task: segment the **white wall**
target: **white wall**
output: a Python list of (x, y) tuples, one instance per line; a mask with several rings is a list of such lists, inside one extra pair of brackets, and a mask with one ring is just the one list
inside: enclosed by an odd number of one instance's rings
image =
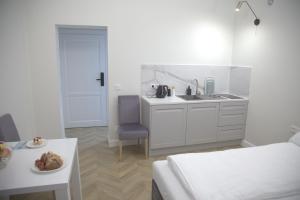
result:
[[(108, 26), (109, 43), (109, 90), (110, 140), (116, 139), (115, 131), (117, 123), (116, 98), (117, 94), (127, 94), (140, 93), (140, 64), (206, 64), (229, 65), (233, 56), (233, 65), (253, 65), (250, 93), (250, 101), (247, 125), (247, 140), (255, 144), (263, 144), (284, 141), (290, 136), (289, 127), (292, 124), (300, 125), (300, 97), (299, 90), (300, 82), (299, 75), (300, 29), (297, 25), (300, 18), (299, 8), (300, 0), (275, 0), (273, 7), (268, 7), (265, 1), (249, 0), (257, 12), (262, 21), (260, 26), (256, 29), (252, 24), (253, 18), (250, 12), (244, 6), (239, 14), (232, 12), (236, 1), (210, 0), (130, 0), (126, 1), (110, 0), (64, 0), (60, 1), (32, 0), (25, 1), (11, 0), (0, 0), (0, 9), (0, 114), (8, 112), (12, 113), (14, 117), (22, 138), (26, 139), (36, 135), (41, 135), (48, 138), (62, 137), (63, 129), (60, 108), (60, 97), (59, 74), (55, 24)], [(123, 90), (119, 92), (114, 91), (114, 84), (120, 84)], [(232, 49), (234, 25), (234, 15), (236, 25), (234, 45), (232, 54)]]
[(300, 125), (300, 56), (300, 28), (299, 24), (300, 16), (300, 0), (275, 0), (273, 6), (268, 6), (266, 1), (254, 0), (249, 1), (256, 11), (261, 20), (261, 24), (256, 29), (253, 23), (253, 17), (249, 11), (243, 7), (240, 13), (236, 15), (236, 28), (233, 52), (233, 64), (252, 65), (253, 67), (251, 76), (250, 97), (249, 111), (247, 121), (246, 140), (257, 145), (286, 141), (291, 135), (289, 132), (289, 126), (293, 124)]
[(35, 133), (34, 118), (33, 101), (32, 103), (31, 74), (30, 67), (28, 61), (29, 56), (27, 51), (28, 47), (26, 38), (24, 13), (22, 10), (24, 3), (20, 1), (9, 2), (4, 2), (0, 1), (0, 76), (0, 115), (7, 113), (11, 113), (13, 117), (21, 137), (21, 139), (31, 138), (33, 133)]
[[(15, 109), (21, 115), (26, 115), (34, 110), (35, 134), (50, 138), (61, 137), (63, 130), (60, 111), (59, 73), (55, 27), (56, 24), (108, 26), (109, 86), (109, 99), (110, 139), (115, 141), (117, 122), (116, 97), (120, 94), (139, 94), (141, 90), (140, 79), (141, 64), (153, 63), (168, 64), (207, 64), (226, 65), (231, 64), (232, 52), (234, 12), (233, 13), (234, 4), (233, 0), (163, 0), (129, 0), (125, 1), (117, 0), (56, 0), (52, 1), (40, 0), (29, 0), (21, 6), (24, 13), (17, 14), (20, 8), (10, 8), (14, 4), (21, 1), (8, 0), (10, 1), (1, 1), (1, 6), (7, 4), (6, 11), (0, 19), (10, 27), (17, 29), (19, 33), (15, 33), (22, 43), (25, 39), (21, 37), (25, 33), (29, 44), (8, 57), (28, 60), (31, 79), (24, 81), (24, 85), (32, 86), (32, 93), (33, 99), (28, 98), (30, 105), (34, 105), (34, 109), (25, 110)], [(11, 17), (15, 15), (21, 15), (22, 20), (26, 21), (26, 27), (19, 27), (13, 24)], [(15, 64), (13, 60), (9, 60), (7, 66), (15, 66), (17, 72), (24, 66)], [(118, 92), (114, 91), (114, 84), (121, 84), (122, 91)], [(20, 43), (12, 41), (9, 45), (16, 48)], [(15, 88), (15, 94), (23, 90), (19, 88)], [(14, 78), (13, 73), (6, 78)], [(22, 130), (29, 127), (20, 127)], [(8, 69), (4, 68), (5, 74)], [(24, 62), (19, 59), (20, 64)]]

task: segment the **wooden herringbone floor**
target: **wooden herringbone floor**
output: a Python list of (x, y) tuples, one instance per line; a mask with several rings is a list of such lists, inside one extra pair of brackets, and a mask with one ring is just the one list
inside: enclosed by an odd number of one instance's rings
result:
[[(161, 156), (151, 157), (147, 160), (145, 160), (144, 154), (142, 146), (130, 146), (124, 147), (123, 156), (123, 161), (119, 163), (117, 148), (109, 148), (106, 141), (106, 128), (94, 128), (84, 128), (66, 129), (66, 133), (68, 137), (77, 137), (79, 140), (79, 148), (80, 166), (82, 186), (83, 198), (85, 200), (150, 200), (151, 194), (152, 164), (155, 160), (160, 160), (165, 159), (166, 156)], [(42, 193), (23, 195), (16, 195), (10, 198), (16, 200), (54, 200), (53, 193)]]

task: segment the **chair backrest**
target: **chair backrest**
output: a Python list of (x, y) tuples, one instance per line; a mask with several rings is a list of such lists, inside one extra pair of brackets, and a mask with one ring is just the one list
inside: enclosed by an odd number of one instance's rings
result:
[(118, 96), (118, 113), (119, 123), (120, 125), (136, 123), (140, 123), (140, 107), (139, 96), (137, 95), (126, 95), (122, 96)]
[(10, 142), (19, 141), (20, 141), (20, 138), (16, 127), (12, 117), (10, 114), (6, 114), (0, 117), (0, 141)]

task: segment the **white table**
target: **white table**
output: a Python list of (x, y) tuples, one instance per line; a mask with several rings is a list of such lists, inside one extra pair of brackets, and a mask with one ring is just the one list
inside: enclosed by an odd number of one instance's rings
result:
[[(45, 147), (37, 149), (24, 149), (14, 150), (11, 159), (8, 164), (4, 169), (0, 169), (0, 198), (8, 198), (9, 195), (30, 193), (48, 191), (55, 191), (56, 200), (82, 200), (81, 186), (78, 155), (77, 144), (77, 139), (74, 138), (70, 139), (65, 139), (47, 140), (48, 142)], [(41, 154), (48, 151), (51, 151), (60, 155), (64, 158), (67, 165), (61, 170), (54, 173), (38, 174), (32, 171), (31, 168), (34, 164), (36, 159), (40, 158)]]

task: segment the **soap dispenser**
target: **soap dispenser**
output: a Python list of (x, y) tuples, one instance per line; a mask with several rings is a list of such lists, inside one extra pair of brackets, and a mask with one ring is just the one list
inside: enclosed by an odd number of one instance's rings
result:
[(186, 90), (186, 95), (191, 95), (192, 91), (189, 85), (188, 88)]

